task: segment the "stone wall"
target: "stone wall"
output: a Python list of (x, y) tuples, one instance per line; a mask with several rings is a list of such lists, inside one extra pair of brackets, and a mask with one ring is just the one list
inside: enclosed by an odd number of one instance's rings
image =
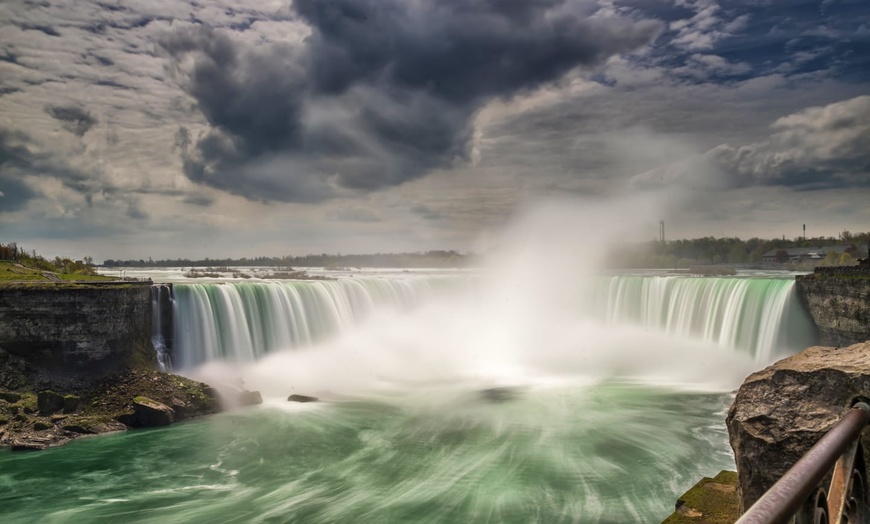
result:
[(800, 297), (810, 313), (819, 331), (819, 344), (827, 346), (840, 347), (870, 340), (870, 270), (861, 270), (857, 268), (849, 268), (850, 272), (817, 271), (813, 274), (796, 277), (796, 286)]
[(151, 294), (149, 285), (124, 284), (112, 286), (62, 285), (44, 285), (28, 287), (0, 288), (0, 359), (25, 363), (30, 367), (62, 374), (99, 374), (114, 370), (144, 364), (136, 360), (149, 359), (148, 351), (152, 352), (150, 339), (151, 329)]

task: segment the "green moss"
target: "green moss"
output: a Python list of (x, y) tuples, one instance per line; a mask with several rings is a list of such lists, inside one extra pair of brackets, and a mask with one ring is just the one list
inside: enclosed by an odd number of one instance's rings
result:
[(22, 393), (22, 398), (17, 404), (24, 408), (29, 408), (35, 410), (37, 407), (37, 394), (30, 392)]
[(731, 524), (739, 518), (739, 503), (736, 491), (737, 481), (737, 473), (730, 471), (722, 471), (713, 478), (705, 477), (678, 499), (677, 510), (664, 520), (662, 524)]
[(138, 340), (133, 343), (133, 350), (128, 360), (127, 364), (130, 369), (138, 369), (153, 370), (157, 368), (157, 363), (156, 354), (150, 342), (146, 342), (142, 340)]

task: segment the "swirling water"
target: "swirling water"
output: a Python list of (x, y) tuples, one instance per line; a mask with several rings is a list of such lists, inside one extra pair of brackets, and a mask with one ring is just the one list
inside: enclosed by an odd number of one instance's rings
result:
[[(266, 404), (168, 428), (91, 438), (36, 454), (0, 453), (0, 510), (5, 522), (324, 522), (523, 522), (636, 523), (659, 522), (671, 511), (675, 497), (702, 477), (733, 466), (723, 422), (731, 391), (743, 376), (780, 351), (788, 339), (800, 339), (800, 319), (790, 318), (791, 280), (751, 284), (759, 293), (743, 293), (741, 307), (711, 307), (712, 297), (738, 293), (735, 283), (695, 281), (698, 294), (632, 291), (612, 281), (591, 286), (596, 307), (539, 307), (554, 297), (472, 292), (474, 299), (429, 300), (407, 313), (373, 307), (330, 340), (292, 340), (290, 350), (255, 345), (256, 355), (226, 343), (192, 374), (229, 382), (237, 376), (266, 395)], [(758, 299), (759, 311), (778, 308), (764, 322), (780, 322), (765, 342), (745, 347), (741, 336), (710, 335), (710, 331), (740, 324), (758, 337), (766, 330), (730, 316), (723, 311), (746, 311), (745, 302)], [(268, 289), (249, 295), (267, 322), (255, 321), (244, 300), (234, 302), (248, 330), (216, 328), (207, 336), (222, 337), (226, 332), (245, 342), (280, 318), (264, 312), (262, 296), (278, 296)], [(709, 307), (725, 316), (709, 323), (687, 320), (688, 310)], [(290, 391), (324, 396), (327, 402), (299, 405), (282, 401)], [(225, 301), (199, 305), (227, 324)], [(694, 301), (695, 308), (667, 308), (658, 302)], [(210, 295), (245, 292), (215, 283)], [(480, 391), (505, 386), (506, 398), (488, 396)], [(601, 285), (622, 299), (601, 298)], [(650, 302), (638, 311), (634, 303), (645, 295)], [(647, 282), (646, 289), (667, 284)], [(703, 290), (709, 283), (721, 291)]]
[(560, 388), (525, 394), (513, 402), (489, 404), (471, 396), (427, 408), (384, 402), (348, 401), (289, 411), (272, 406), (230, 413), (169, 428), (80, 440), (61, 448), (30, 455), (4, 455), (0, 461), (0, 496), (5, 522), (146, 522), (326, 522), (654, 522), (666, 515), (676, 493), (693, 483), (699, 473), (715, 472), (730, 465), (721, 419), (728, 395), (684, 393), (613, 382), (593, 388)]

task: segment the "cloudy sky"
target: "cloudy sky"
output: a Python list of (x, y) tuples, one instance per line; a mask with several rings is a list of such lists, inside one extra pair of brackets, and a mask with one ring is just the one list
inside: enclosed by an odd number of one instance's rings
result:
[[(518, 211), (556, 199), (611, 202), (616, 209), (625, 195), (648, 195), (662, 206), (639, 221), (632, 241), (656, 237), (660, 217), (666, 220), (669, 237), (726, 236), (797, 237), (804, 222), (810, 235), (870, 229), (870, 6), (866, 0), (312, 0), (279, 1), (81, 0), (4, 0), (0, 5), (0, 238), (46, 253), (105, 258), (213, 257), (441, 249), (480, 250)], [(583, 234), (580, 224), (564, 224), (566, 233)]]

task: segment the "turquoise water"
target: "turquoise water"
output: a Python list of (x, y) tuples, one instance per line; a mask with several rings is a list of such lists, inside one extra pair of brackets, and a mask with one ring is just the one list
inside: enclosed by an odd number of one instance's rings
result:
[[(794, 280), (771, 278), (615, 277), (608, 279), (569, 279), (539, 271), (460, 281), (449, 293), (431, 293), (431, 281), (414, 275), (308, 283), (196, 284), (176, 287), (175, 313), (177, 369), (227, 391), (240, 380), (265, 394), (266, 404), (164, 429), (82, 439), (62, 448), (27, 455), (0, 451), (0, 523), (112, 522), (175, 523), (657, 523), (671, 513), (676, 498), (701, 478), (734, 467), (723, 421), (731, 393), (747, 374), (812, 342), (806, 315), (795, 309)], [(512, 387), (515, 394), (505, 402), (486, 401), (479, 391), (494, 387)], [(315, 394), (328, 401), (303, 405), (284, 402), (289, 393)]]
[(730, 395), (718, 393), (692, 393), (617, 381), (593, 386), (569, 386), (521, 390), (513, 400), (491, 404), (472, 391), (441, 391), (439, 397), (416, 396), (297, 405), (276, 400), (251, 410), (241, 410), (168, 428), (83, 439), (57, 449), (28, 454), (0, 452), (0, 507), (6, 523), (120, 522), (155, 523), (412, 522), (561, 522), (602, 523), (659, 522), (672, 510), (675, 497), (701, 477), (733, 466), (722, 421)]

